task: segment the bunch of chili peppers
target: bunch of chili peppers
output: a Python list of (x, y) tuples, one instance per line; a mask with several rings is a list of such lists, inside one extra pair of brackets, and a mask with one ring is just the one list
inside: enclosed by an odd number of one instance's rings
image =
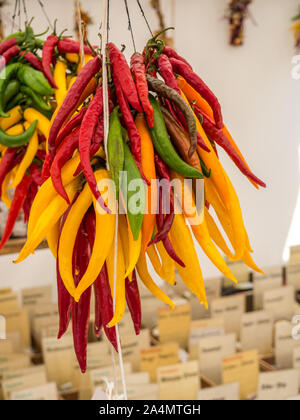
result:
[(252, 2), (252, 0), (230, 0), (230, 3), (228, 7), (228, 18), (230, 25), (230, 44), (233, 46), (239, 46), (243, 45), (244, 41), (244, 28), (245, 20), (248, 16), (248, 9)]
[[(223, 122), (221, 107), (217, 97), (193, 70), (191, 65), (174, 50), (155, 37), (147, 44), (142, 54), (135, 53), (128, 64), (122, 52), (112, 43), (107, 44), (105, 60), (100, 55), (91, 56), (68, 91), (52, 122), (47, 142), (48, 153), (43, 168), (44, 183), (38, 192), (30, 211), (27, 241), (16, 262), (25, 260), (46, 237), (57, 263), (58, 302), (60, 318), (59, 338), (65, 333), (72, 318), (75, 351), (82, 371), (86, 371), (86, 358), (91, 292), (95, 294), (95, 332), (98, 337), (102, 329), (117, 351), (116, 328), (128, 305), (136, 332), (141, 332), (142, 316), (138, 284), (138, 279), (161, 301), (174, 308), (173, 302), (156, 284), (149, 273), (149, 261), (160, 278), (175, 286), (175, 267), (188, 288), (198, 297), (201, 304), (207, 305), (204, 282), (195, 247), (193, 237), (197, 240), (205, 254), (226, 277), (236, 280), (226, 263), (222, 253), (233, 261), (241, 260), (255, 271), (261, 272), (251, 257), (252, 250), (245, 226), (237, 194), (218, 157), (217, 147), (222, 147), (241, 171), (257, 189), (266, 185), (253, 174)], [(194, 205), (192, 215), (182, 206), (183, 194), (172, 189), (173, 179), (182, 181), (204, 179), (205, 205), (203, 218)], [(110, 118), (107, 148), (104, 144), (104, 115), (102, 69), (104, 60), (108, 67), (109, 85), (108, 89)], [(131, 180), (138, 180), (141, 186), (138, 212), (133, 211), (128, 204), (135, 194), (130, 187)], [(115, 181), (115, 194), (111, 200), (111, 191), (105, 192), (101, 182), (108, 179)], [(211, 213), (213, 208), (231, 244), (222, 235)], [(196, 192), (194, 188), (184, 192), (190, 202), (195, 203)], [(124, 202), (125, 212), (117, 212), (117, 202)], [(163, 190), (158, 187), (157, 180), (163, 180), (168, 187)], [(199, 217), (199, 222), (191, 225), (192, 233), (188, 226), (191, 218)], [(179, 203), (184, 210), (182, 215), (177, 211)], [(79, 61), (78, 56), (71, 56), (74, 62)]]
[[(0, 170), (0, 197), (9, 209), (8, 219), (0, 245), (1, 250), (11, 235), (16, 221), (21, 211), (23, 210), (25, 224), (28, 220), (31, 206), (39, 188), (43, 182), (41, 172), (46, 155), (46, 144), (55, 107), (57, 111), (65, 98), (69, 84), (73, 83), (80, 68), (80, 63), (74, 63), (73, 56), (67, 53), (79, 50), (79, 43), (53, 35), (49, 36), (45, 42), (38, 38), (43, 34), (36, 35), (29, 23), (24, 30), (7, 37), (0, 45), (0, 52), (2, 56), (0, 80), (0, 151), (1, 155)], [(52, 49), (54, 36), (57, 40), (57, 50)], [(15, 191), (12, 201), (10, 191)], [(64, 46), (68, 41), (68, 49)], [(43, 52), (40, 59), (39, 51)]]

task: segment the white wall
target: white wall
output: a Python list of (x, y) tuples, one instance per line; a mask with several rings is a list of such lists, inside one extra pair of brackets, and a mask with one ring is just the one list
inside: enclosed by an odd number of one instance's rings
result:
[[(247, 21), (245, 45), (241, 48), (233, 48), (228, 45), (228, 24), (223, 18), (226, 0), (173, 0), (176, 7), (175, 19), (176, 29), (175, 35), (177, 50), (191, 61), (198, 73), (204, 78), (219, 97), (221, 102), (226, 123), (246, 156), (255, 173), (267, 182), (268, 190), (258, 192), (243, 177), (227, 157), (222, 155), (222, 160), (235, 185), (240, 198), (246, 222), (255, 251), (255, 257), (260, 265), (265, 266), (281, 263), (284, 246), (286, 241), (297, 199), (299, 187), (299, 173), (298, 150), (300, 139), (300, 81), (293, 80), (291, 76), (291, 60), (294, 53), (292, 34), (289, 30), (291, 18), (296, 12), (300, 0), (256, 0), (251, 8), (252, 13), (257, 21), (257, 26)], [(25, 284), (39, 284), (54, 280), (54, 260), (44, 251), (18, 267), (10, 265), (11, 257), (1, 257), (1, 272), (0, 287), (12, 284), (15, 288)], [(122, 0), (111, 0), (111, 37), (117, 44), (126, 43), (128, 55), (132, 53), (132, 46), (127, 28), (127, 21)], [(58, 15), (58, 30), (68, 27), (71, 31), (73, 25), (71, 9), (73, 4), (71, 0), (63, 1), (54, 0), (47, 2), (47, 11), (51, 19)], [(148, 32), (134, 0), (128, 0), (134, 17), (133, 23), (138, 49), (142, 49), (148, 37)], [(97, 34), (101, 11), (101, 0), (85, 0), (81, 3), (91, 14), (95, 23), (90, 32), (90, 37), (93, 42), (97, 42)], [(37, 31), (42, 31), (46, 24), (46, 20), (39, 10), (36, 0), (27, 0), (29, 15), (36, 15), (35, 26)], [(173, 24), (172, 17), (172, 0), (164, 0), (163, 4), (167, 19), (167, 25)], [(157, 27), (156, 19), (146, 0), (141, 0), (153, 28)], [(216, 273), (211, 264), (201, 257), (204, 274), (209, 275)], [(13, 1), (5, 10), (11, 13)]]

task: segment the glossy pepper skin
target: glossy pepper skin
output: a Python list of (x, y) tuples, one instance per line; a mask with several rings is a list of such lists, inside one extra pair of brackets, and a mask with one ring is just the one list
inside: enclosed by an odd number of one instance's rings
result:
[(27, 223), (29, 219), (31, 207), (37, 193), (38, 189), (38, 185), (32, 180), (28, 189), (27, 197), (26, 198), (23, 205), (24, 219), (24, 223)]
[(23, 51), (19, 54), (22, 56), (23, 56), (26, 61), (30, 64), (37, 70), (41, 72), (43, 72), (43, 68), (41, 60), (35, 55), (29, 51), (28, 52), (24, 51)]
[(61, 129), (56, 139), (55, 146), (57, 149), (61, 143), (74, 129), (80, 125), (87, 111), (87, 107), (83, 107), (65, 126)]
[(39, 94), (43, 96), (51, 96), (54, 92), (46, 79), (42, 73), (38, 71), (27, 65), (24, 65), (19, 68), (17, 75), (22, 84), (26, 85)]
[(131, 314), (132, 319), (136, 335), (139, 335), (141, 330), (142, 317), (141, 304), (140, 295), (137, 280), (136, 272), (134, 269), (131, 283), (127, 277), (126, 279), (125, 288), (127, 305)]
[(172, 48), (166, 45), (165, 46), (163, 52), (169, 59), (172, 58), (176, 59), (184, 63), (192, 70), (192, 66), (189, 64), (187, 60), (186, 60), (181, 56)]
[(15, 97), (19, 93), (20, 89), (20, 84), (18, 80), (14, 80), (10, 81), (4, 93), (3, 100), (3, 105), (5, 108), (6, 110), (7, 105), (11, 99)]
[(9, 211), (8, 218), (6, 224), (5, 231), (4, 231), (0, 245), (0, 251), (9, 239), (12, 233), (15, 224), (25, 201), (26, 197), (31, 181), (31, 176), (25, 175), (21, 183), (17, 186), (13, 200)]
[(144, 63), (144, 59), (142, 55), (136, 52), (131, 58), (131, 70), (134, 77), (138, 94), (143, 110), (146, 114), (147, 120), (149, 127), (154, 128), (154, 113), (153, 108), (149, 100), (149, 93), (147, 81), (146, 76), (146, 68)]
[(50, 130), (48, 142), (49, 147), (49, 151), (52, 161), (55, 150), (55, 144), (56, 138), (59, 132), (63, 125), (66, 121), (75, 111), (82, 94), (90, 81), (99, 71), (101, 67), (101, 61), (98, 56), (93, 59), (85, 65), (72, 86), (69, 90), (66, 98), (64, 102), (60, 108), (58, 113), (52, 125)]
[(42, 64), (44, 71), (44, 73), (51, 86), (55, 89), (57, 89), (57, 87), (51, 71), (51, 67), (52, 59), (54, 52), (55, 48), (60, 40), (54, 35), (50, 35), (47, 39), (45, 43), (44, 42), (42, 57)]
[[(62, 40), (58, 42), (57, 47), (59, 52), (63, 54), (71, 53), (80, 54), (81, 50), (80, 43), (73, 40)], [(94, 54), (90, 47), (86, 45), (84, 45), (84, 54), (89, 55), (94, 55)]]
[(50, 104), (46, 103), (41, 95), (40, 95), (32, 90), (30, 87), (22, 85), (20, 90), (23, 93), (28, 97), (32, 99), (35, 105), (39, 108), (44, 111), (49, 111), (52, 109)]
[(179, 93), (181, 93), (180, 92), (176, 78), (174, 74), (172, 66), (168, 57), (164, 54), (161, 54), (158, 60), (158, 65), (159, 71), (167, 86), (171, 87), (173, 89)]
[(213, 110), (214, 116), (216, 123), (218, 129), (222, 129), (224, 127), (223, 120), (220, 103), (216, 97), (213, 93), (199, 76), (190, 69), (185, 63), (174, 58), (171, 58), (170, 61), (172, 65), (174, 72), (180, 75), (208, 102)]
[(4, 112), (3, 100), (3, 96), (6, 89), (9, 83), (12, 78), (18, 71), (20, 67), (20, 63), (12, 63), (4, 68), (0, 74), (0, 117), (7, 118), (10, 116)]
[(16, 45), (15, 45), (3, 53), (2, 57), (3, 59), (1, 63), (0, 69), (1, 71), (4, 67), (4, 66), (8, 64), (11, 59), (19, 54), (20, 50), (18, 46)]
[(115, 108), (110, 117), (109, 133), (107, 145), (109, 166), (112, 180), (115, 184), (116, 192), (116, 199), (118, 200), (119, 196), (120, 186), (120, 174), (123, 170), (124, 166), (124, 150), (122, 133), (122, 129), (118, 114), (118, 108)]
[(35, 121), (25, 132), (19, 135), (15, 136), (11, 136), (7, 134), (1, 129), (0, 130), (0, 144), (1, 144), (7, 147), (11, 147), (13, 148), (17, 147), (22, 146), (28, 143), (28, 142), (32, 137), (36, 129), (37, 125), (37, 121)]
[(170, 167), (174, 170), (179, 173), (183, 176), (187, 178), (203, 178), (203, 175), (199, 171), (185, 163), (179, 156), (175, 150), (173, 146), (167, 131), (163, 117), (159, 106), (155, 98), (150, 94), (150, 101), (153, 107), (154, 111), (155, 121), (155, 125), (154, 129), (149, 128), (155, 149), (162, 160)]

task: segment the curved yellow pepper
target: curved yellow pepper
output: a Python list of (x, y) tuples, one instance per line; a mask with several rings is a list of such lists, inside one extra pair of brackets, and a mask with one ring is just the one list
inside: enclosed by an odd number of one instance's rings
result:
[(47, 240), (48, 246), (53, 255), (56, 260), (57, 258), (57, 254), (58, 246), (60, 231), (60, 219), (49, 231), (46, 238)]
[[(30, 166), (35, 156), (39, 146), (39, 142), (37, 133), (36, 130), (33, 136), (29, 142), (23, 159), (20, 164), (17, 171), (16, 175), (10, 188), (15, 188), (19, 185), (23, 178), (27, 170)], [(31, 126), (28, 122), (25, 122), (24, 126), (26, 130)]]
[(124, 255), (126, 268), (125, 279), (127, 276), (131, 282), (132, 278), (133, 271), (138, 261), (141, 250), (141, 233), (138, 240), (139, 241), (134, 241), (131, 229), (130, 229), (125, 215), (119, 215), (119, 230), (123, 246)]
[(50, 121), (42, 114), (33, 108), (27, 108), (24, 112), (24, 119), (28, 121), (31, 125), (34, 121), (38, 120), (37, 127), (38, 131), (47, 139), (48, 139), (50, 128)]
[(54, 79), (58, 88), (58, 89), (55, 90), (55, 94), (57, 105), (57, 107), (60, 107), (64, 100), (67, 94), (67, 88), (66, 73), (67, 67), (66, 63), (64, 63), (60, 61), (59, 60), (56, 64), (54, 71)]
[(162, 261), (162, 264), (164, 272), (164, 279), (167, 283), (171, 285), (175, 285), (175, 263), (170, 257), (165, 249), (165, 248), (162, 242), (159, 242), (156, 246), (157, 249)]
[(13, 136), (16, 136), (22, 134), (24, 132), (24, 128), (22, 124), (17, 124), (13, 126), (6, 130), (6, 134)]
[(160, 278), (164, 280), (165, 274), (164, 275), (164, 270), (161, 264), (161, 262), (157, 253), (156, 249), (154, 245), (151, 245), (151, 246), (147, 248), (147, 254), (153, 267), (153, 268)]
[(6, 118), (1, 118), (0, 121), (0, 128), (5, 131), (8, 130), (8, 129), (21, 121), (23, 117), (22, 116), (22, 110), (20, 106), (17, 106), (12, 109), (9, 111), (10, 117)]
[(11, 180), (12, 174), (13, 176), (13, 171), (10, 171), (5, 177), (3, 183), (2, 182), (1, 195), (1, 199), (7, 207), (9, 209), (10, 209), (12, 201), (8, 193), (8, 188)]
[(157, 298), (163, 302), (168, 305), (174, 310), (175, 306), (171, 299), (162, 291), (152, 279), (148, 271), (147, 263), (146, 259), (146, 255), (141, 253), (139, 260), (137, 264), (137, 269), (139, 276), (141, 280), (149, 291)]
[[(90, 261), (87, 270), (76, 289), (74, 296), (75, 301), (79, 302), (81, 296), (94, 282), (99, 274), (110, 251), (114, 239), (115, 225), (115, 221), (116, 217), (115, 212), (109, 214), (99, 210), (98, 206), (100, 206), (93, 196), (93, 203), (96, 214), (96, 232), (94, 246), (91, 255)], [(110, 177), (108, 171), (104, 170), (100, 170), (94, 173), (98, 183), (103, 179), (109, 179)]]

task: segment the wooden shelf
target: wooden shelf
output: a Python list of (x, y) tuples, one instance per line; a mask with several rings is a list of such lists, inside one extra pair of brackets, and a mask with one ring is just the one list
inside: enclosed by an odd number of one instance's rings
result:
[[(18, 238), (16, 239), (10, 239), (4, 247), (0, 252), (0, 256), (4, 255), (15, 254), (19, 253), (23, 247), (26, 241), (26, 238)], [(48, 248), (47, 242), (45, 241), (36, 249), (44, 249)]]

